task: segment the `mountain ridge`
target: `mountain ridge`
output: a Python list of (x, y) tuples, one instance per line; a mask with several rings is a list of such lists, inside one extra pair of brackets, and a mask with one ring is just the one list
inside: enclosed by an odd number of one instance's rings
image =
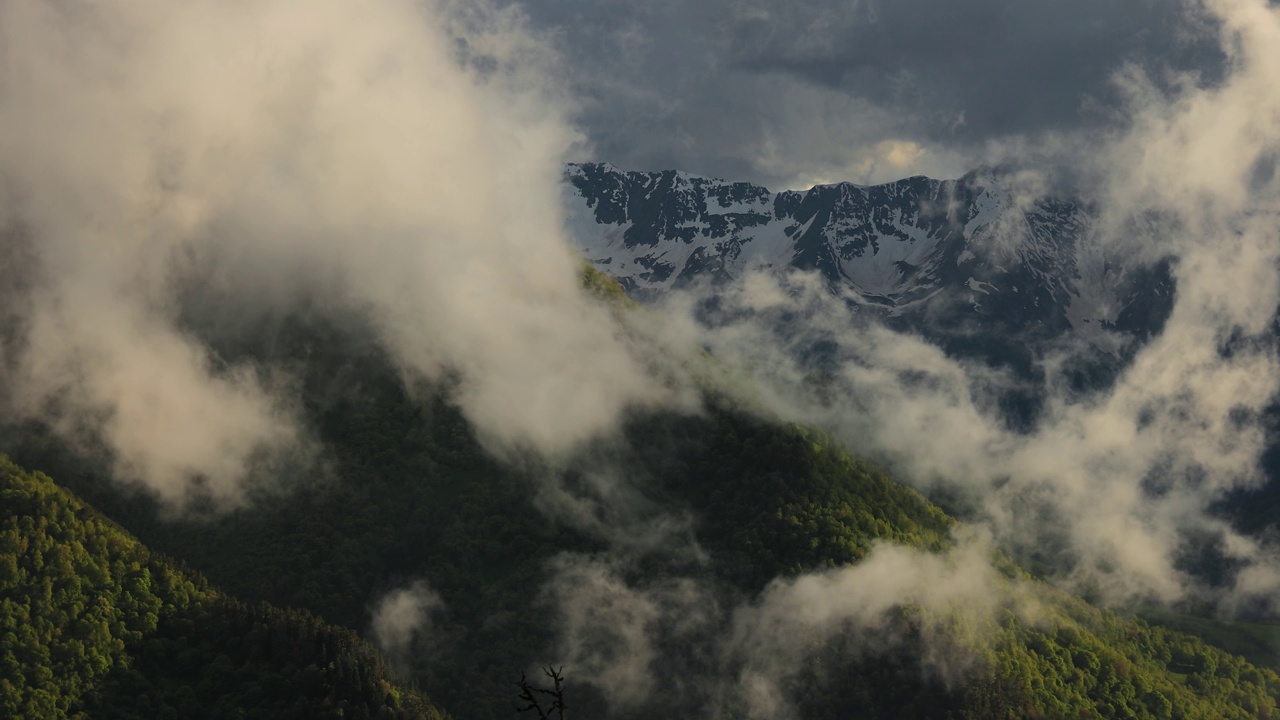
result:
[(935, 180), (920, 175), (874, 186), (838, 183), (775, 193), (761, 186), (698, 176), (679, 171), (645, 172), (624, 171), (603, 162), (566, 165), (564, 193), (572, 242), (601, 270), (609, 273), (642, 302), (698, 282), (725, 283), (752, 271), (812, 271), (865, 312), (875, 312), (914, 327), (929, 321), (938, 328), (982, 323), (1044, 339), (1075, 333), (1109, 355), (1122, 355), (1133, 341), (1148, 336), (1171, 310), (1173, 282), (1167, 265), (1130, 262), (1121, 250), (1100, 243), (1094, 213), (1081, 199), (1041, 198), (1024, 203), (994, 169), (982, 168), (954, 180)]

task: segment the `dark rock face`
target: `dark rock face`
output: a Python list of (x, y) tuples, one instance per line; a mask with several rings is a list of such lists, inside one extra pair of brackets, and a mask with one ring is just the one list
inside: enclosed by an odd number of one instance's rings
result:
[(914, 177), (871, 187), (844, 183), (778, 193), (750, 184), (699, 177), (675, 171), (652, 173), (623, 171), (606, 164), (574, 164), (567, 167), (565, 191), (574, 240), (585, 255), (642, 301), (695, 282), (726, 283), (756, 270), (815, 272), (859, 309), (897, 327), (922, 333), (951, 352), (1030, 370), (1031, 357), (1057, 342), (1084, 340), (1103, 365), (1114, 365), (1162, 326), (1172, 307), (1173, 283), (1167, 264), (1139, 265), (1098, 241), (1094, 214), (1080, 201), (1053, 198), (1021, 202), (992, 171), (978, 171), (953, 181)]

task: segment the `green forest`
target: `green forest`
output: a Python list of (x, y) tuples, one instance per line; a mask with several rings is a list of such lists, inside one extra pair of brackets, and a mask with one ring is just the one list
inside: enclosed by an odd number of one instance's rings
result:
[[(0, 716), (43, 718), (516, 718), (521, 674), (559, 665), (556, 616), (542, 592), (558, 557), (607, 558), (617, 552), (606, 535), (546, 510), (538, 499), (556, 491), (595, 507), (601, 527), (639, 527), (667, 516), (688, 520), (662, 544), (617, 565), (628, 585), (645, 590), (679, 578), (695, 580), (720, 609), (751, 605), (778, 579), (856, 564), (884, 542), (933, 553), (951, 549), (959, 523), (921, 495), (816, 431), (745, 411), (729, 392), (708, 387), (702, 413), (635, 412), (614, 439), (600, 440), (564, 468), (504, 462), (485, 451), (451, 398), (450, 385), (409, 388), (377, 345), (358, 333), (302, 312), (221, 341), (220, 356), (266, 363), (290, 361), (308, 347), (307, 364), (297, 364), (310, 429), (326, 454), (282, 470), (278, 483), (241, 508), (175, 517), (146, 495), (111, 482), (99, 455), (66, 446), (38, 425), (7, 426), (2, 439), (14, 460), (0, 465)], [(976, 630), (910, 605), (899, 608), (886, 631), (905, 639), (871, 655), (844, 636), (815, 637), (786, 687), (803, 718), (1279, 718), (1280, 676), (1194, 637), (1089, 605), (1034, 579), (1007, 557), (994, 556), (1004, 582), (1028, 588), (1042, 612), (1031, 622), (1010, 607)], [(636, 705), (618, 706), (566, 664), (568, 718), (749, 717), (745, 699), (669, 689), (734, 671), (706, 649), (729, 628), (726, 616), (695, 631), (651, 668), (661, 688)], [(445, 603), (429, 637), (415, 642), (406, 664), (396, 669), (370, 645), (370, 607), (388, 591), (423, 578)], [(922, 669), (941, 635), (976, 658), (958, 678), (941, 678)], [(592, 270), (583, 283), (616, 304), (626, 296)], [(592, 480), (613, 472), (608, 494)]]
[(351, 630), (325, 623), (306, 610), (283, 609), (264, 603), (250, 605), (214, 590), (202, 576), (167, 558), (152, 553), (127, 532), (42, 474), (26, 472), (0, 457), (0, 611), (0, 716), (19, 718), (98, 717), (123, 718), (446, 718), (420, 693), (393, 683), (389, 668), (370, 645)]

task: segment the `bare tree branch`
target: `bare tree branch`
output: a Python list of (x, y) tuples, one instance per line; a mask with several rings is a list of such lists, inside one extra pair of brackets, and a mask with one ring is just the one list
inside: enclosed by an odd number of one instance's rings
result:
[[(519, 699), (526, 704), (516, 709), (519, 714), (532, 710), (536, 712), (539, 720), (564, 720), (566, 707), (564, 700), (564, 684), (562, 672), (563, 666), (556, 670), (549, 666), (544, 669), (544, 674), (551, 679), (553, 684), (551, 689), (536, 686), (529, 683), (523, 672), (517, 685), (520, 689)], [(539, 695), (548, 696), (551, 700), (549, 707), (544, 710), (537, 697)]]

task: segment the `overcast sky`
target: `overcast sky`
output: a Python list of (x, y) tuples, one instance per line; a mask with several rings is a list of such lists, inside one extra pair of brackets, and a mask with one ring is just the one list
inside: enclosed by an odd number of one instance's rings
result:
[(1136, 63), (1164, 82), (1176, 73), (1199, 72), (1206, 83), (1220, 75), (1221, 57), (1211, 28), (1188, 3), (1172, 0), (892, 0), (508, 0), (522, 5), (538, 29), (550, 33), (564, 54), (581, 110), (576, 120), (591, 142), (591, 158), (638, 170), (675, 168), (784, 189), (833, 180), (882, 181), (913, 173), (955, 177), (979, 163), (1001, 160), (1004, 147), (1041, 145), (1047, 137), (1093, 132), (1117, 124), (1117, 100), (1110, 78), (1127, 63)]

